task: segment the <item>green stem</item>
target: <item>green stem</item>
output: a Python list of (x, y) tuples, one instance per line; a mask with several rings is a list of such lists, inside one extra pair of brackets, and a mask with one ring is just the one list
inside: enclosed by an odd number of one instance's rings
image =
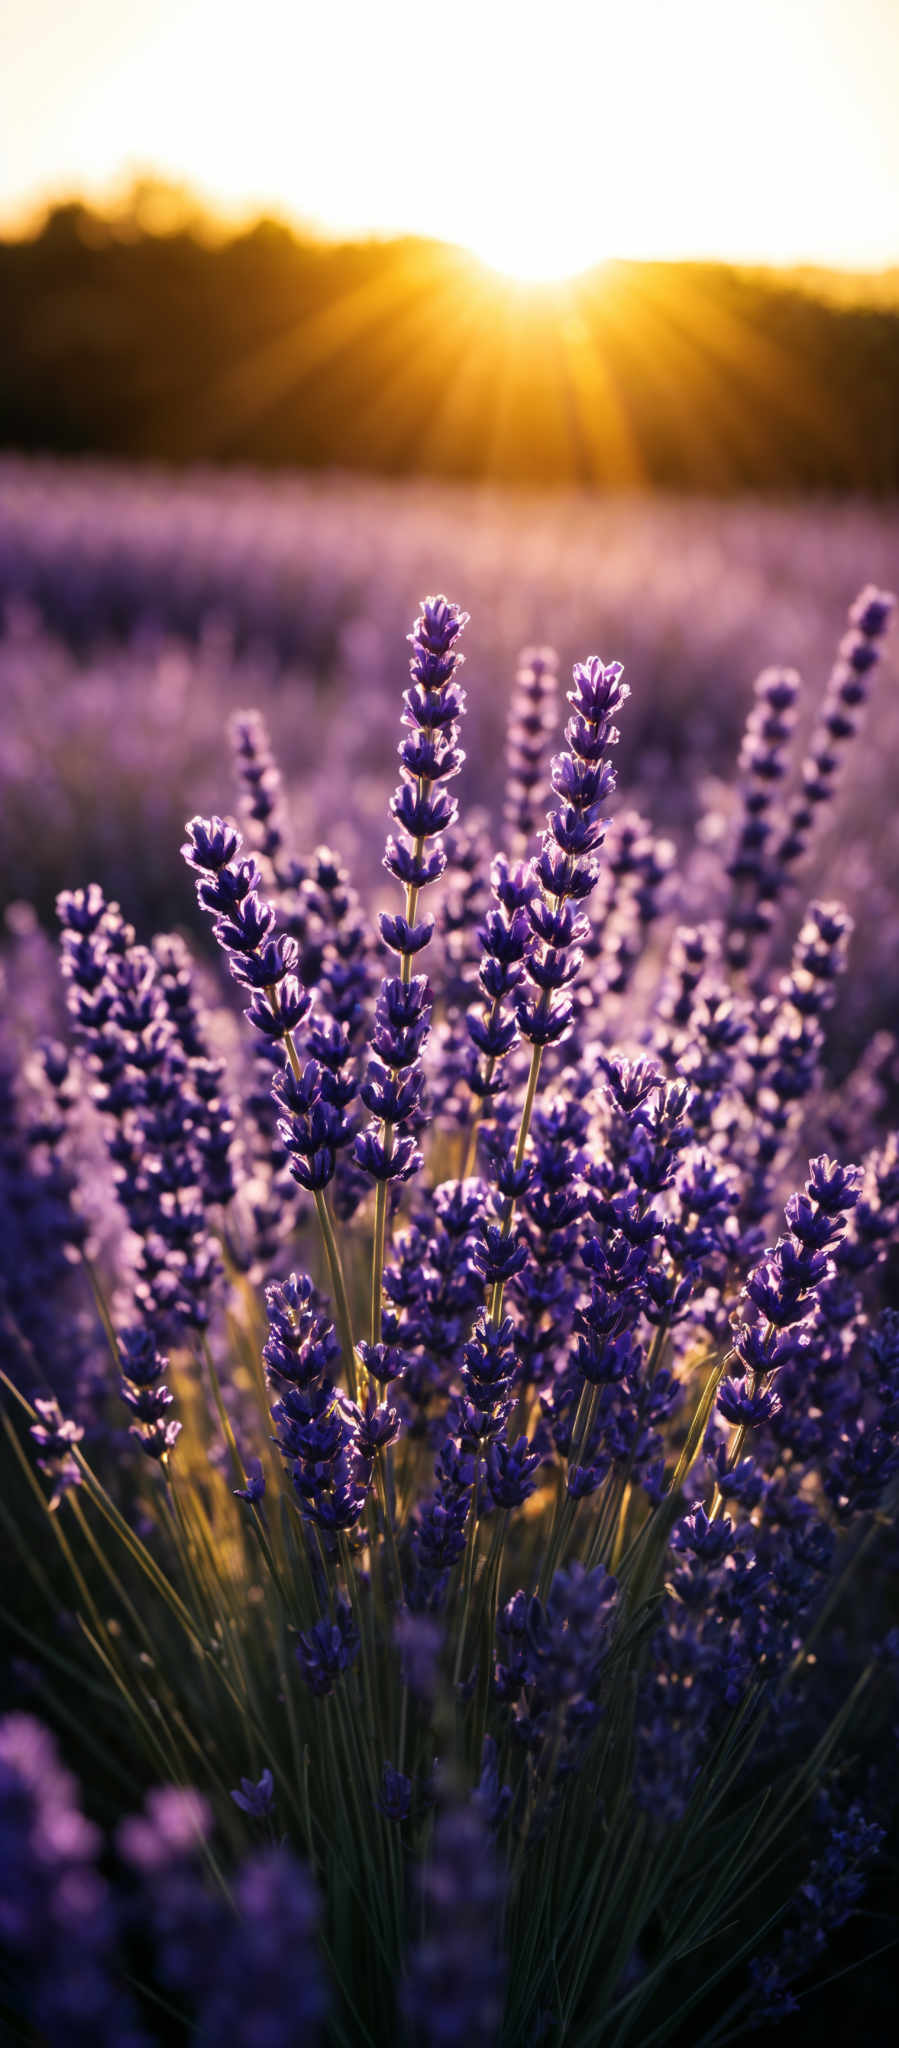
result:
[(385, 1538), (398, 1601), (401, 1606), (404, 1600), (404, 1592), (402, 1570), (391, 1512), (385, 1462), (386, 1453), (379, 1449), (375, 1459), (375, 1480), (384, 1528)]
[[(338, 1534), (338, 1549), (349, 1601), (354, 1615), (360, 1643), (360, 1664), (366, 1723), (365, 1736), (366, 1748), (373, 1742), (377, 1721), (374, 1708), (373, 1687), (374, 1673), (369, 1669), (370, 1659), (370, 1647), (365, 1615), (362, 1604), (359, 1585), (346, 1532), (341, 1530)], [(372, 1783), (376, 1788), (376, 1774), (372, 1767)]]
[[(376, 1188), (372, 1252), (370, 1315), (370, 1341), (373, 1346), (380, 1342), (383, 1286), (383, 1274), (385, 1255), (388, 1185), (386, 1181), (378, 1181)], [(383, 1142), (389, 1157), (394, 1127), (386, 1123), (383, 1127)]]
[(476, 1614), (476, 1638), (478, 1642), (478, 1669), (472, 1733), (472, 1760), (475, 1771), (479, 1771), (488, 1714), (493, 1673), (496, 1611), (503, 1550), (509, 1515), (508, 1510), (501, 1510), (493, 1533), (484, 1573), (482, 1598), (478, 1604)]
[(532, 1048), (531, 1060), (527, 1087), (514, 1158), (514, 1165), (517, 1170), (522, 1164), (530, 1125), (542, 1058), (543, 1048), (542, 1044), (535, 1044)]
[(460, 1678), (469, 1621), (479, 1523), (480, 1455), (476, 1458), (473, 1490), (469, 1516), (462, 1583), (463, 1607), (459, 1630), (453, 1676), (453, 1685), (457, 1686)]
[[(557, 1499), (538, 1585), (538, 1596), (541, 1600), (545, 1598), (564, 1544), (573, 1522), (577, 1504), (566, 1494), (561, 1494)], [(598, 1388), (585, 1380), (582, 1388), (572, 1429), (568, 1462), (569, 1469), (579, 1463), (583, 1447), (588, 1440), (598, 1399)]]
[(106, 1303), (104, 1294), (95, 1267), (86, 1253), (82, 1252), (82, 1263), (87, 1275), (97, 1310), (108, 1344), (114, 1365), (120, 1373), (122, 1369), (121, 1358), (118, 1343)]
[(313, 1194), (329, 1271), (336, 1318), (341, 1339), (348, 1389), (353, 1400), (357, 1399), (358, 1389), (356, 1362), (351, 1315), (339, 1248), (324, 1189), (316, 1189)]
[(234, 1473), (240, 1488), (247, 1488), (247, 1475), (238, 1448), (230, 1418), (225, 1404), (220, 1380), (205, 1331), (201, 1337), (200, 1348), (202, 1359), (205, 1363), (217, 1412)]
[(401, 1696), (397, 1768), (402, 1774), (404, 1764), (408, 1719), (409, 1689), (405, 1683), (402, 1688)]

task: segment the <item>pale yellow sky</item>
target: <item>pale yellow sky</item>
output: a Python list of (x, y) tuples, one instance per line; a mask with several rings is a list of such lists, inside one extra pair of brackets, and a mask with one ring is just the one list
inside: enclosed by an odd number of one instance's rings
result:
[(0, 219), (11, 221), (34, 201), (77, 189), (100, 195), (136, 170), (155, 168), (231, 211), (272, 208), (341, 232), (414, 230), (461, 242), (510, 270), (555, 275), (608, 255), (709, 256), (764, 262), (808, 261), (871, 268), (899, 262), (899, 0), (597, 0), (342, 0), (130, 0), (3, 0), (0, 39)]

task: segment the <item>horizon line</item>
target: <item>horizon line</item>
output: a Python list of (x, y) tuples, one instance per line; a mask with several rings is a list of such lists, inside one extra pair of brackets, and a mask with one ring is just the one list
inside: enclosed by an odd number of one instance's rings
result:
[[(501, 275), (503, 270), (464, 242), (445, 232), (415, 226), (335, 223), (304, 213), (286, 203), (258, 198), (236, 206), (214, 199), (189, 183), (150, 168), (139, 167), (100, 189), (62, 182), (5, 204), (0, 200), (0, 241), (21, 242), (37, 239), (55, 213), (79, 207), (109, 229), (134, 223), (149, 236), (206, 230), (212, 240), (234, 240), (268, 223), (284, 230), (295, 242), (339, 248), (416, 242), (461, 254), (482, 269)], [(601, 251), (564, 277), (549, 282), (563, 285), (611, 264), (718, 265), (729, 268), (790, 273), (813, 272), (877, 280), (899, 271), (899, 247), (893, 259), (874, 265), (841, 256), (827, 257), (809, 254), (771, 256), (686, 247), (677, 253), (642, 250)]]

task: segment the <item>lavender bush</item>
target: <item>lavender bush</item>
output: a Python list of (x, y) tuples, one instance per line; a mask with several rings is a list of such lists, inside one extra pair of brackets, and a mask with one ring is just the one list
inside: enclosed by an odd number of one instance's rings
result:
[(467, 2044), (725, 2042), (786, 2015), (859, 1899), (890, 1822), (890, 1781), (876, 1767), (890, 1724), (897, 1645), (888, 1592), (899, 1460), (899, 1320), (889, 1301), (899, 1201), (894, 1044), (882, 1033), (851, 1065), (841, 1019), (854, 920), (816, 881), (815, 858), (838, 823), (866, 702), (874, 692), (893, 600), (871, 586), (856, 601), (803, 744), (796, 673), (767, 669), (758, 680), (731, 802), (708, 806), (689, 860), (635, 808), (615, 809), (616, 751), (642, 687), (617, 661), (579, 660), (565, 683), (550, 648), (525, 648), (512, 692), (499, 840), (466, 797), (465, 611), (427, 597), (413, 627), (382, 887), (354, 884), (339, 852), (309, 843), (258, 711), (232, 719), (236, 814), (190, 817), (175, 924), (187, 922), (189, 873), (223, 976), (176, 932), (143, 936), (96, 881), (60, 894), (61, 983), (37, 924), (15, 913), (3, 1069), (4, 1416), (9, 1472), (0, 1511), (17, 1574), (5, 1603), (20, 1697), (0, 1726), (5, 2011), (40, 2041)]

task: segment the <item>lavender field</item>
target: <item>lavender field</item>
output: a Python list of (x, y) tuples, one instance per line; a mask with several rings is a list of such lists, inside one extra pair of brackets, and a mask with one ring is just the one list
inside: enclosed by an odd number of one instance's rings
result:
[[(812, 2037), (823, 1981), (884, 1949), (896, 1852), (897, 1486), (899, 1482), (899, 812), (899, 717), (892, 590), (899, 573), (899, 508), (890, 504), (517, 495), (468, 485), (149, 471), (0, 459), (0, 869), (3, 890), (0, 1198), (5, 1646), (0, 1748), (0, 2034), (24, 2043), (357, 2048), (622, 2048)], [(858, 2039), (883, 2040), (875, 1972)]]
[[(471, 617), (464, 801), (500, 816), (505, 722), (519, 648), (551, 640), (564, 668), (594, 645), (624, 661), (635, 698), (622, 740), (620, 777), (626, 803), (645, 806), (659, 831), (676, 836), (680, 874), (701, 820), (705, 837), (723, 829), (734, 799), (731, 783), (755, 675), (773, 660), (800, 669), (799, 739), (812, 725), (844, 614), (864, 578), (889, 586), (899, 559), (899, 509), (859, 501), (797, 503), (508, 494), (483, 488), (331, 477), (255, 479), (210, 471), (179, 475), (0, 460), (0, 596), (5, 624), (0, 656), (5, 719), (0, 769), (0, 867), (4, 900), (26, 899), (51, 916), (55, 891), (91, 873), (145, 920), (182, 921), (191, 915), (176, 857), (184, 816), (221, 800), (228, 772), (227, 715), (250, 704), (267, 718), (304, 847), (325, 839), (358, 866), (363, 886), (380, 858), (385, 789), (396, 753), (397, 656), (418, 591), (444, 586), (464, 591)], [(823, 820), (816, 886), (850, 893), (872, 971), (854, 1000), (865, 1010), (875, 977), (888, 1015), (899, 972), (895, 930), (899, 845), (894, 789), (899, 733), (895, 662), (889, 657), (876, 708), (876, 742), (846, 761), (839, 818)]]

